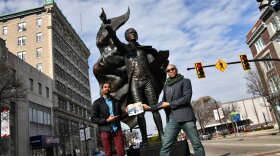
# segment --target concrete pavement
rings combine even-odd
[[[229,155],[248,156],[273,156],[280,155],[280,142],[280,134],[278,129],[269,129],[267,130],[255,131],[251,132],[241,133],[238,135],[233,134],[229,135],[228,134],[225,138],[221,136],[209,141],[203,141],[203,143],[206,149],[206,155],[213,156],[223,155],[227,152],[231,154]],[[193,150],[191,145],[190,144],[190,150],[193,154]]]

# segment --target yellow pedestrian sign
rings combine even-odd
[[[220,59],[219,59],[215,66],[217,69],[223,72],[224,72],[224,71],[227,67],[227,63],[223,61]]]

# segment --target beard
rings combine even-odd
[[[110,95],[110,91],[109,90],[107,91],[103,91],[103,95]]]

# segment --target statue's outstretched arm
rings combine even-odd
[[[116,35],[116,33],[112,28],[110,24],[106,24],[105,27],[106,31],[107,30],[109,35],[113,41],[114,45],[117,47],[120,52],[123,52],[124,49],[125,51],[124,47],[125,49],[124,45],[119,39]]]

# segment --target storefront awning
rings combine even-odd
[[[33,149],[34,148],[45,148],[58,146],[60,145],[60,141],[59,137],[55,136],[41,135],[37,135],[39,136],[34,136],[30,137],[30,143]]]

